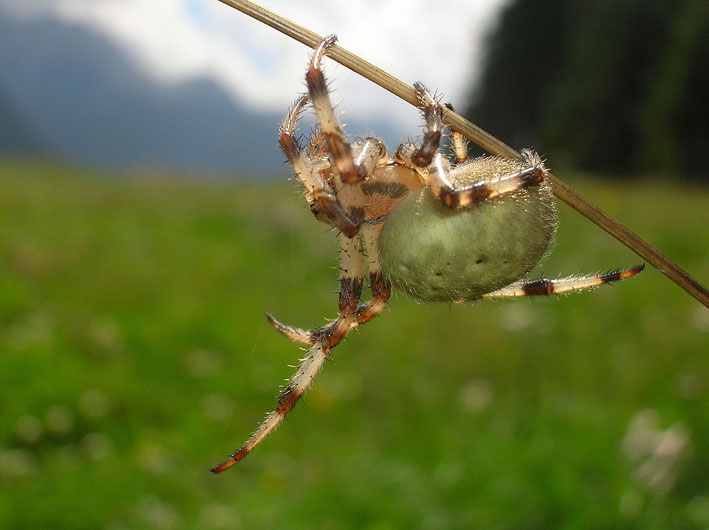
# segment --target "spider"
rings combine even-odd
[[[276,409],[270,412],[244,445],[211,471],[220,473],[244,458],[280,424],[309,386],[331,352],[352,329],[373,319],[384,309],[394,286],[423,301],[463,302],[478,299],[508,298],[569,293],[632,277],[644,269],[643,265],[602,274],[552,279],[521,280],[544,256],[556,230],[557,216],[545,167],[539,156],[531,150],[522,150],[522,162],[494,157],[468,158],[466,141],[458,131],[450,132],[455,160],[451,162],[438,150],[443,131],[443,111],[438,99],[419,83],[414,84],[426,126],[421,143],[402,143],[390,158],[383,142],[371,136],[350,144],[333,110],[321,65],[325,53],[336,41],[335,35],[325,38],[314,51],[305,74],[308,89],[289,110],[279,128],[279,144],[303,186],[306,199],[314,216],[338,230],[340,287],[337,318],[321,328],[306,330],[287,325],[268,314],[269,323],[287,337],[310,348],[279,397]],[[304,149],[295,134],[299,117],[310,102],[320,125]],[[366,266],[371,283],[371,300],[360,303]]]

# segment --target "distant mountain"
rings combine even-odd
[[[23,156],[46,156],[49,152],[44,144],[33,131],[31,131],[26,120],[19,115],[14,105],[7,96],[0,91],[0,155]]]
[[[21,153],[52,152],[60,156],[84,163],[122,167],[135,167],[146,165],[185,169],[204,169],[240,173],[273,171],[282,167],[282,156],[276,147],[276,126],[282,116],[254,113],[237,107],[215,83],[206,79],[169,87],[154,82],[104,39],[78,26],[71,26],[50,18],[30,21],[13,19],[0,14],[0,152]]]
[[[283,114],[257,113],[236,105],[220,86],[207,78],[168,87],[151,79],[100,34],[51,18],[29,20],[12,18],[0,11],[0,153],[51,155],[81,163],[122,168],[149,166],[186,171],[201,170],[225,172],[245,176],[256,174],[284,173],[283,156],[277,148],[277,126]],[[388,123],[371,123],[363,125],[349,119],[348,131],[376,130],[385,139],[396,137]]]

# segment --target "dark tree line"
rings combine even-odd
[[[641,174],[682,175],[709,181],[707,158],[709,154],[709,0],[514,0],[502,13],[499,24],[488,40],[488,53],[481,78],[466,113],[469,118],[516,148],[532,146],[559,165],[620,175]]]

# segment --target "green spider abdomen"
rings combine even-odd
[[[408,197],[389,215],[379,240],[379,252],[382,269],[394,286],[423,301],[453,301],[472,300],[503,287],[519,279],[535,266],[545,254],[553,237],[557,223],[557,214],[548,185],[545,181],[536,186],[482,201],[465,208],[453,209],[443,205],[428,186],[417,190]],[[463,175],[458,175],[455,184],[461,186],[485,179],[497,178],[523,169],[522,163],[491,157],[485,157],[468,162]]]

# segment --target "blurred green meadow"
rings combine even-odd
[[[299,327],[313,327],[336,315],[336,245],[333,233],[315,221],[292,183],[261,184],[161,176],[129,177],[40,164],[4,162],[0,167],[0,510],[0,528],[141,529],[341,529],[703,529],[709,528],[709,311],[652,268],[627,282],[563,298],[489,302],[464,305],[422,305],[397,294],[383,315],[347,338],[282,427],[240,465],[216,477],[207,470],[237,448],[274,404],[278,388],[303,352],[268,326],[265,311]],[[578,179],[571,183],[704,282],[709,281],[709,189],[659,181],[612,182]],[[635,255],[563,205],[555,251],[535,273],[553,276],[608,270],[640,263]]]

